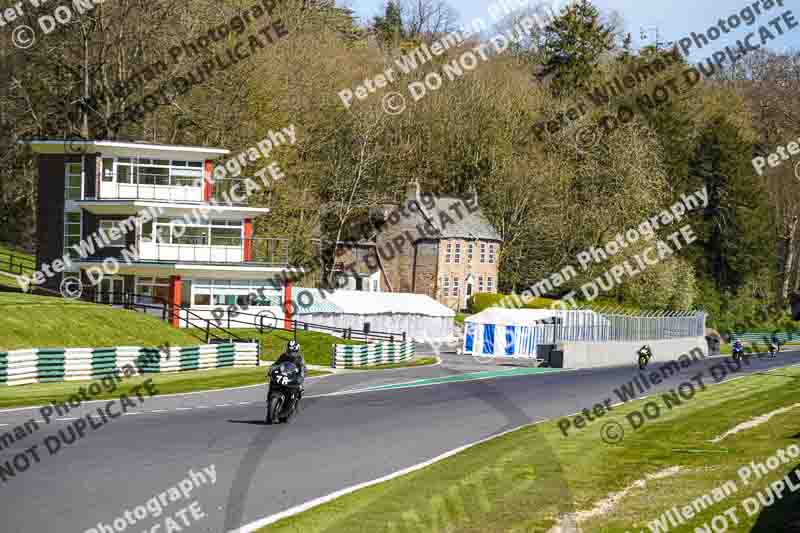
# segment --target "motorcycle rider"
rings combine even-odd
[[[736,353],[742,353],[743,351],[743,346],[741,340],[737,339],[736,339],[733,344],[733,352]]]
[[[771,344],[774,345],[774,351],[772,355],[776,357],[776,353],[780,351],[780,342],[777,333],[773,333],[771,339]]]
[[[306,367],[299,343],[294,340],[288,341],[288,343],[285,351],[278,358],[273,365],[274,366],[287,362],[295,364],[301,372],[301,376],[305,379],[307,371]],[[300,391],[301,398],[304,391],[304,388],[301,384]]]

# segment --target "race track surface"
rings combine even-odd
[[[289,425],[264,426],[264,387],[258,387],[146,399],[142,405],[94,430],[50,456],[43,440],[67,428],[83,412],[95,412],[107,402],[91,403],[39,429],[0,450],[0,465],[37,444],[40,460],[0,484],[0,507],[4,532],[63,533],[98,531],[98,523],[107,524],[179,483],[190,472],[214,465],[216,480],[195,488],[189,497],[169,504],[158,519],[149,514],[123,530],[142,533],[196,500],[205,516],[188,525],[176,519],[182,531],[228,531],[351,485],[366,482],[435,457],[447,451],[530,422],[571,414],[613,395],[613,391],[639,373],[637,368],[627,367],[523,375],[331,396],[337,392],[483,370],[510,370],[478,364],[446,364],[436,367],[331,376],[308,381],[304,411]],[[28,420],[42,418],[36,407],[0,412],[0,431],[9,431]],[[754,360],[747,373],[800,363],[800,353],[785,352],[777,359]],[[722,359],[714,358],[696,363],[654,390],[671,388]]]

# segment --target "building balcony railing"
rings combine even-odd
[[[203,183],[194,178],[164,176],[152,179],[140,180],[135,183],[125,183],[113,181],[101,181],[99,195],[95,198],[86,199],[111,200],[154,200],[176,202],[206,202]],[[244,196],[243,178],[227,178],[220,180],[215,180],[212,186],[211,199],[221,204],[243,206],[247,205],[246,201],[235,200]],[[231,195],[231,189],[235,187],[238,189]]]
[[[207,237],[194,237],[184,236],[171,243],[147,242],[140,242],[138,251],[140,261],[177,262],[221,263],[234,263],[255,264],[269,266],[286,266],[290,265],[289,254],[290,239],[276,238],[212,238],[210,242]]]

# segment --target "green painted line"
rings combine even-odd
[[[565,369],[541,368],[516,368],[511,370],[479,372],[433,378],[422,379],[403,383],[382,385],[350,391],[346,391],[343,393],[363,392],[398,389],[410,388],[447,383],[451,383],[508,377],[561,372]]]
[[[732,453],[732,450],[726,449],[713,450],[709,449],[672,449],[673,452],[689,453],[706,454],[727,454]]]

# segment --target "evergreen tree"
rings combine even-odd
[[[383,46],[388,47],[397,46],[405,37],[405,33],[402,20],[402,12],[400,7],[396,0],[389,0],[385,8],[384,16],[378,16],[373,19],[373,27],[379,39]]]
[[[593,77],[593,73],[603,55],[615,48],[614,38],[612,29],[601,22],[599,10],[588,0],[580,0],[554,19],[545,27],[543,49],[545,61],[539,77],[546,79],[552,77],[552,88],[555,95],[568,95],[587,83]]]
[[[735,127],[722,118],[710,123],[700,135],[695,156],[690,163],[690,175],[696,177],[699,187],[707,187],[709,204],[705,210],[703,225],[692,224],[702,251],[702,257],[698,257],[700,269],[709,275],[718,291],[735,293],[746,281],[750,274],[760,269],[770,255],[770,220],[763,183],[754,176],[749,158],[753,147],[743,139]]]

